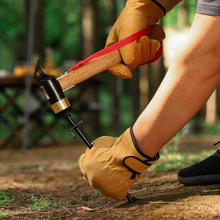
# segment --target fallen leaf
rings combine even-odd
[[[83,206],[79,208],[78,213],[82,213],[85,214],[86,213],[96,211],[94,209],[84,206]]]

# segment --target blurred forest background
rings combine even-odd
[[[84,120],[83,127],[92,138],[102,135],[118,135],[124,131],[127,127],[131,126],[142,110],[146,107],[162,80],[171,61],[173,53],[189,29],[195,14],[196,1],[184,0],[161,20],[161,25],[164,27],[167,37],[164,43],[164,52],[162,57],[156,62],[147,66],[143,66],[133,71],[134,75],[133,79],[125,80],[119,79],[106,72],[99,74],[86,82],[70,90],[66,93],[67,97],[72,97],[73,118]],[[33,52],[31,60],[34,66],[38,56],[44,57],[45,63],[55,69],[61,74],[67,70],[78,61],[83,59],[103,48],[109,31],[125,4],[126,0],[36,0],[36,6],[34,12],[35,19],[34,30]],[[30,4],[30,0],[0,0],[0,65],[1,75],[13,75],[17,66],[25,65],[27,60],[27,44]],[[220,113],[220,104],[218,100],[219,92],[218,89],[212,96],[209,101],[185,128],[188,134],[220,134],[220,125],[218,122],[218,117]],[[5,138],[9,132],[3,122],[0,119],[1,139]],[[57,129],[63,136],[63,121]],[[47,121],[55,120],[53,115],[48,115]],[[5,118],[11,112],[2,112]],[[13,115],[14,123],[17,116]],[[87,91],[83,92],[86,86]],[[0,93],[0,100],[3,99]]]

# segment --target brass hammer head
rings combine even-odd
[[[53,75],[49,75],[43,72],[40,65],[42,57],[39,57],[35,68],[34,77],[35,79],[41,87],[44,93],[52,108],[54,113],[56,114],[70,107],[70,104],[68,100],[65,96],[61,86],[59,82],[57,81],[55,76]]]

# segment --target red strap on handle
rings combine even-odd
[[[78,68],[87,62],[93,59],[111,52],[120,48],[140,38],[145,35],[148,35],[152,30],[152,28],[148,29],[145,28],[138,32],[137,32],[134,34],[111,45],[95,53],[83,60],[78,62],[76,65],[70,68],[70,71],[74,70]],[[160,42],[160,46],[156,53],[155,57],[152,60],[141,65],[149,64],[159,59],[162,53],[162,42]]]

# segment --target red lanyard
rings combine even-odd
[[[152,28],[148,29],[145,28],[138,32],[132,35],[105,48],[95,53],[83,60],[78,62],[76,65],[70,68],[70,71],[74,70],[78,68],[87,62],[93,59],[111,52],[120,48],[140,38],[145,35],[148,35],[152,30]],[[159,59],[162,53],[162,42],[160,42],[160,46],[156,53],[155,57],[151,60],[150,61],[143,64],[140,65],[142,65],[149,64]]]

